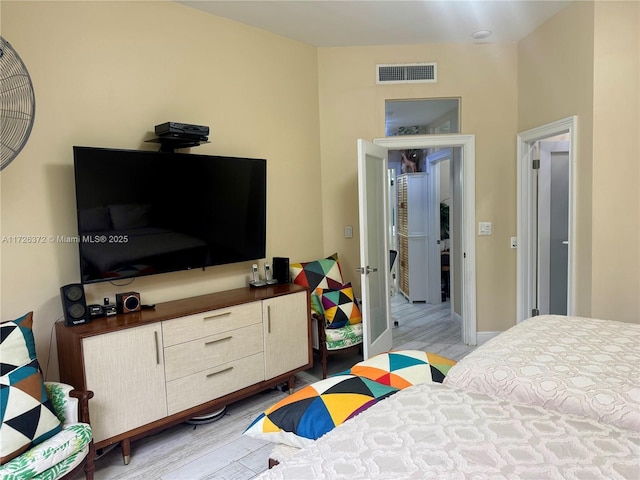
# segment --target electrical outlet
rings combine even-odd
[[[516,249],[518,245],[517,237],[511,237],[511,247],[512,249]]]

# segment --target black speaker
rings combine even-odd
[[[141,310],[140,294],[137,292],[127,292],[125,293],[120,293],[116,294],[116,305],[118,313],[122,314],[125,313],[129,313]]]
[[[83,324],[90,322],[90,314],[87,308],[84,290],[82,284],[70,284],[62,287],[60,287],[63,311],[66,326],[70,326]]]
[[[279,284],[280,283],[289,283],[290,281],[289,258],[281,257],[273,257],[272,267],[273,271],[273,278],[277,280]]]

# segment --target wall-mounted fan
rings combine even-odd
[[[33,127],[35,112],[35,96],[30,76],[23,62],[10,43],[0,36],[0,155],[0,170],[4,169],[20,152],[26,143]]]

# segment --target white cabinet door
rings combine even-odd
[[[95,393],[91,403],[91,423],[95,442],[117,435],[167,416],[161,325],[158,323],[85,338],[82,343],[85,368],[86,387]]]
[[[309,330],[307,292],[300,292],[272,298],[263,301],[263,316],[265,367],[265,379],[269,379],[305,365],[309,363]]]

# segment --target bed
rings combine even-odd
[[[547,315],[525,320],[494,338],[462,359],[449,373],[444,383],[452,387],[467,391],[487,394],[522,404],[540,406],[546,409],[583,416],[625,429],[640,431],[640,325],[588,318]]]
[[[261,479],[329,478],[334,479],[398,479],[402,478],[475,479],[503,478],[522,479],[640,479],[640,325],[577,317],[541,316],[522,322],[478,348],[448,370],[443,384],[424,381],[387,395],[302,448],[288,448],[276,467],[263,473]]]
[[[539,407],[522,406],[480,394],[465,392],[437,383],[426,383],[407,388],[381,401],[318,439],[311,445],[297,451],[285,461],[260,475],[258,479],[409,479],[413,478],[464,479],[534,479],[638,479],[640,434],[580,417],[553,412]]]

